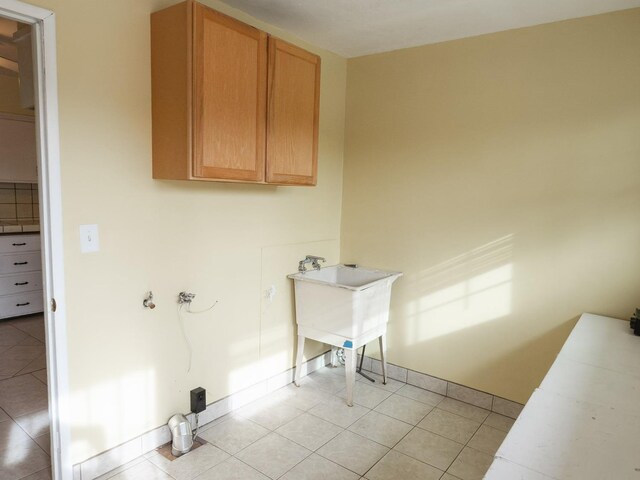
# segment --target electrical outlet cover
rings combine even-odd
[[[80,225],[80,236],[81,252],[84,253],[98,252],[100,248],[99,244],[98,225],[94,224],[89,225]]]
[[[206,390],[201,387],[197,388],[190,391],[191,408],[191,412],[197,414],[205,410],[206,410]]]

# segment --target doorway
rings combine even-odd
[[[7,368],[11,382],[29,384],[35,388],[23,390],[29,397],[24,400],[24,405],[4,402],[11,413],[0,411],[0,426],[10,421],[6,436],[2,440],[7,448],[18,447],[32,440],[50,452],[51,476],[58,480],[72,480],[72,470],[69,452],[70,436],[67,409],[68,385],[62,237],[62,219],[56,69],[55,18],[52,12],[15,0],[0,0],[0,16],[24,29],[21,38],[29,40],[33,46],[22,51],[20,55],[30,53],[33,78],[22,80],[25,86],[33,86],[33,133],[35,144],[36,177],[20,178],[15,182],[4,182],[6,197],[15,199],[16,221],[14,227],[25,228],[21,221],[29,218],[33,229],[37,219],[39,238],[33,231],[4,232],[4,224],[0,243],[15,247],[29,247],[28,257],[12,261],[9,266],[41,264],[41,271],[31,270],[30,278],[12,283],[37,282],[39,275],[41,291],[25,300],[7,303],[9,309],[18,309],[19,316],[6,318],[16,312],[7,311],[0,323],[12,327],[4,329],[25,347],[41,347],[45,352],[14,373],[15,368]],[[19,455],[7,458],[1,468],[15,476],[22,474],[15,467],[20,459]],[[40,455],[34,455],[31,468],[40,467],[44,458]],[[12,69],[11,60],[3,62],[0,57],[0,69]],[[27,419],[22,413],[25,408],[37,412]],[[19,234],[20,241],[7,241],[7,235]],[[32,198],[30,206],[26,206],[27,190]],[[23,348],[24,352],[39,353],[33,349]],[[48,478],[45,468],[42,475],[34,478]],[[0,39],[8,47],[5,34]],[[28,477],[30,472],[16,478]],[[45,428],[49,423],[49,435]],[[23,448],[26,457],[29,450]],[[1,478],[9,478],[5,472]],[[14,423],[20,430],[14,430]]]

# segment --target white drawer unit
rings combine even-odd
[[[31,271],[41,271],[41,255],[39,251],[37,252],[28,252],[17,254],[12,254],[0,255],[0,275],[17,273]]]
[[[41,312],[43,311],[43,297],[42,290],[38,292],[31,292],[27,293],[0,297],[0,318],[6,318]]]
[[[40,236],[36,234],[21,234],[17,235],[0,235],[0,319],[41,312],[43,311],[43,299],[40,242]]]
[[[21,234],[19,235],[6,235],[0,236],[0,254],[40,251],[40,234]]]
[[[34,272],[29,272],[18,274],[0,276],[0,295],[10,295],[20,293],[35,291],[42,291],[42,275],[41,271],[36,271]]]

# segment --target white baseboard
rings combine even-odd
[[[433,392],[515,419],[523,408],[521,404],[497,396],[462,385],[392,364],[387,363],[387,377]],[[380,360],[365,356],[363,363],[363,369],[381,375],[382,369]]]
[[[167,425],[163,425],[73,466],[73,480],[92,480],[121,466],[171,441],[171,435]],[[201,427],[268,394],[293,382],[295,367],[282,372],[245,389],[218,400],[208,405],[205,411],[199,413],[199,423]],[[301,373],[303,377],[330,363],[330,351],[309,360],[303,364]],[[190,413],[187,417],[195,429],[195,415]]]
[[[465,402],[515,419],[523,408],[521,404],[455,383],[388,363],[387,373],[389,378]],[[163,425],[131,440],[86,460],[74,466],[74,480],[92,480],[123,465],[136,460],[143,455],[171,441],[171,435],[167,425]],[[205,411],[199,414],[199,423],[202,427],[268,394],[293,382],[295,368],[291,368],[281,373],[273,376],[250,387],[218,400],[208,405]],[[305,376],[330,363],[330,351],[304,362],[300,376]],[[365,355],[362,369],[378,374],[382,374],[381,361]],[[187,418],[195,429],[195,414],[188,414]]]

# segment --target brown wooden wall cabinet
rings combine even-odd
[[[288,185],[315,185],[317,176],[320,70],[319,57],[193,1],[189,0],[151,14],[152,99],[153,178],[164,179],[243,182]]]

